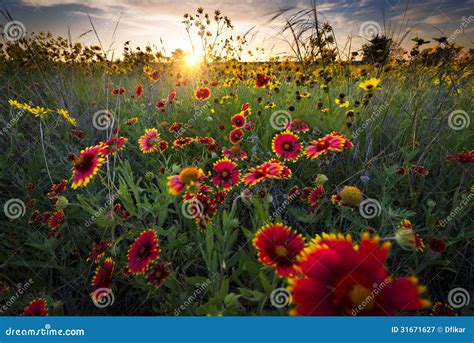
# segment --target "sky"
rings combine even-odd
[[[28,32],[49,31],[67,38],[68,26],[71,31],[73,40],[88,44],[97,44],[97,39],[92,32],[80,37],[92,28],[87,15],[92,19],[103,45],[115,49],[115,54],[121,54],[124,42],[130,41],[132,47],[149,45],[153,45],[159,48],[164,47],[166,54],[177,48],[189,51],[191,46],[182,22],[184,13],[193,13],[200,6],[211,13],[217,8],[225,15],[231,18],[234,26],[233,35],[242,34],[253,28],[248,37],[250,41],[250,48],[265,47],[267,55],[286,56],[290,49],[280,33],[283,18],[271,21],[273,14],[282,9],[292,8],[295,10],[309,8],[311,0],[176,0],[172,1],[154,0],[0,0],[1,7],[8,9],[14,19],[22,22]],[[351,50],[359,48],[373,32],[388,32],[397,40],[408,30],[411,30],[403,45],[406,48],[411,46],[410,38],[419,37],[427,39],[442,36],[452,37],[452,41],[469,48],[473,48],[474,34],[474,0],[380,0],[317,0],[318,8],[322,18],[333,26],[340,49],[349,52],[349,36]],[[115,38],[112,34],[119,20]],[[6,20],[0,17],[0,23],[5,24]]]

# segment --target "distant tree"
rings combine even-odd
[[[394,45],[393,40],[385,35],[377,35],[368,41],[370,42],[363,45],[362,48],[363,57],[362,59],[363,63],[372,64],[385,64],[389,61],[391,52]]]

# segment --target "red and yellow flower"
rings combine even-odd
[[[211,92],[209,88],[205,87],[200,87],[202,88],[198,88],[195,93],[195,98],[199,100],[205,100],[209,98],[211,94]]]
[[[71,189],[76,189],[79,187],[85,187],[90,181],[98,172],[101,165],[104,159],[102,155],[102,146],[94,146],[85,149],[80,152],[78,156],[74,159],[72,181]]]
[[[299,137],[291,132],[287,130],[278,134],[273,138],[272,145],[272,150],[277,156],[286,160],[294,160],[298,159],[302,148],[301,144],[298,141]]]
[[[133,274],[143,274],[147,269],[150,263],[159,257],[160,253],[160,249],[158,245],[158,240],[157,235],[155,230],[150,229],[142,232],[135,240],[131,245],[128,251],[127,258],[127,264],[129,271]]]
[[[93,278],[91,283],[94,291],[90,294],[93,298],[94,302],[99,303],[103,297],[108,295],[112,290],[112,279],[115,268],[115,262],[110,258],[106,258],[103,263],[96,268]]]
[[[243,128],[246,124],[247,123],[246,118],[243,114],[239,113],[231,117],[231,121],[232,125],[236,128]]]
[[[155,262],[149,269],[146,275],[147,283],[156,287],[160,287],[163,282],[170,276],[170,273],[168,267],[168,263],[160,262]]]
[[[217,175],[212,178],[213,183],[217,186],[222,186],[223,189],[226,190],[231,188],[239,183],[240,173],[237,169],[237,164],[226,158],[217,161],[214,165],[213,170]]]
[[[299,118],[295,118],[295,119],[287,123],[286,129],[290,130],[291,131],[304,133],[310,130],[309,125],[308,125],[305,123]]]
[[[247,153],[242,150],[239,146],[235,145],[231,147],[233,148],[223,150],[223,155],[228,158],[235,160],[243,160],[247,158]]]
[[[138,141],[140,148],[140,150],[144,153],[150,153],[159,151],[163,151],[164,146],[163,146],[162,142],[161,137],[156,128],[150,128],[145,131],[145,134],[140,137]],[[166,146],[167,148],[167,144],[166,142]]]
[[[173,195],[177,195],[182,192],[185,188],[188,189],[194,187],[198,188],[201,182],[205,177],[205,175],[202,169],[194,167],[189,167],[182,169],[178,175],[170,176],[168,178],[168,192]]]
[[[353,147],[352,143],[346,137],[341,134],[337,132],[333,132],[317,140],[312,141],[305,151],[306,156],[311,159],[314,159],[327,153],[333,151],[341,152],[345,149],[350,149]]]
[[[359,245],[353,245],[350,235],[323,234],[316,237],[298,257],[298,274],[288,280],[289,284],[288,288],[292,295],[292,302],[295,306],[289,314],[298,315],[395,315],[402,312],[410,312],[424,309],[430,305],[429,301],[421,297],[426,288],[418,284],[417,277],[408,277],[396,279],[389,276],[384,264],[389,254],[391,245],[388,241],[380,245],[378,236],[370,237],[370,233],[364,232]]]
[[[42,298],[38,298],[31,301],[27,307],[24,310],[22,314],[24,316],[48,316],[48,308],[46,299]]]
[[[244,132],[240,129],[235,129],[231,131],[229,135],[229,138],[232,144],[237,144],[241,142],[243,138],[244,134]]]
[[[288,227],[280,223],[275,224],[268,224],[260,229],[253,240],[253,244],[258,252],[258,258],[262,264],[276,267],[276,272],[281,276],[289,276],[295,274],[295,265],[297,261],[296,257],[304,249],[304,240],[301,234],[297,234]]]

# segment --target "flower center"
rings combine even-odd
[[[288,252],[285,246],[281,245],[277,245],[275,248],[275,253],[280,257],[286,257],[288,253]]]
[[[190,167],[182,170],[179,175],[180,181],[185,184],[188,185],[194,182],[198,181],[199,175],[199,170],[196,168]]]
[[[301,119],[297,118],[293,120],[293,125],[295,128],[299,128],[302,127],[303,123],[303,121]]]
[[[349,298],[354,308],[358,307],[360,305],[364,307],[364,310],[370,310],[375,306],[374,294],[367,288],[359,284],[355,284],[352,288],[349,293]]]
[[[140,247],[140,248],[138,253],[140,258],[141,258],[145,257],[146,253],[147,250],[145,246],[144,246]]]
[[[156,278],[160,278],[162,274],[161,271],[157,270],[154,274]]]
[[[235,155],[236,155],[240,154],[241,150],[238,146],[234,146],[231,148],[231,152]]]
[[[90,170],[93,165],[94,160],[95,156],[94,154],[81,154],[75,159],[74,164],[74,168],[80,172],[84,173],[90,171]]]
[[[283,145],[283,149],[286,151],[291,151],[292,149],[292,145],[289,143],[284,143]]]
[[[229,177],[230,173],[227,171],[222,171],[221,173],[221,177],[224,179]]]

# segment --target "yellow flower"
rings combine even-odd
[[[342,100],[338,98],[337,99],[336,97],[335,102],[339,107],[343,108],[347,108],[349,106],[349,102],[347,101]]]
[[[370,79],[360,83],[359,86],[361,88],[366,91],[378,90],[382,88],[378,87],[379,83],[380,85],[381,80],[374,78],[372,78]]]
[[[64,109],[57,109],[56,112],[58,114],[71,124],[73,126],[77,126],[77,123],[75,119],[70,116],[68,111]]]

